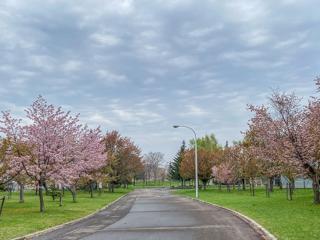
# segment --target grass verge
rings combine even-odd
[[[320,206],[312,204],[312,191],[309,189],[296,189],[294,195],[294,199],[291,201],[286,200],[285,190],[276,190],[272,193],[270,198],[266,198],[265,193],[263,189],[257,189],[256,196],[252,197],[248,191],[241,191],[235,190],[228,192],[225,190],[209,189],[207,190],[200,190],[199,195],[200,199],[212,203],[235,210],[253,219],[263,226],[280,240],[308,240],[319,239],[320,233]],[[194,190],[179,190],[175,193],[187,196],[194,197]]]
[[[136,181],[135,185],[133,187],[137,189],[146,188],[150,188],[173,187],[175,186],[176,187],[181,185],[181,182],[179,181],[146,181],[148,182],[140,181]]]
[[[63,201],[63,206],[59,208],[59,204],[58,200],[54,201],[48,196],[45,197],[45,205],[46,209],[45,213],[39,213],[39,201],[38,196],[35,196],[34,192],[26,192],[25,197],[25,203],[18,203],[18,193],[13,193],[11,200],[6,199],[6,200],[0,221],[0,239],[11,239],[48,228],[85,216],[99,209],[117,199],[130,191],[130,189],[124,189],[116,189],[114,193],[102,193],[101,195],[95,194],[94,198],[90,198],[89,192],[79,192],[77,195],[77,203],[72,203],[72,198],[70,193],[66,191]],[[0,192],[0,197],[4,194]]]

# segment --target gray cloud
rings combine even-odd
[[[205,1],[185,0],[127,0],[43,1],[39,0],[21,1],[3,0],[0,4],[0,106],[1,110],[10,109],[19,116],[23,116],[23,108],[34,100],[37,95],[42,94],[51,102],[81,114],[81,119],[91,125],[101,125],[103,130],[117,129],[136,140],[145,151],[164,151],[170,159],[182,140],[192,138],[188,132],[172,130],[171,124],[191,124],[201,134],[215,132],[220,142],[241,138],[240,131],[245,129],[249,115],[246,109],[246,103],[262,103],[272,88],[281,88],[296,92],[306,97],[314,93],[312,80],[319,72],[320,33],[318,29],[320,21],[316,0],[301,1],[297,0],[268,1],[256,0],[226,1],[209,0]]]

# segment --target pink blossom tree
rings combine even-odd
[[[304,138],[305,144],[299,150],[302,152],[298,159],[300,160],[301,164],[304,169],[306,174],[313,180],[314,203],[320,203],[320,142],[320,99],[313,98],[309,103],[305,110],[306,117],[304,123],[304,128],[302,129],[302,133]]]
[[[319,139],[320,129],[319,125],[320,115],[320,105],[318,100],[314,98],[310,100],[308,107],[303,108],[300,103],[300,99],[293,94],[286,94],[275,92],[270,99],[270,109],[263,106],[259,107],[250,106],[250,110],[255,113],[249,124],[250,131],[254,132],[254,136],[258,153],[265,161],[269,161],[275,163],[274,165],[278,165],[282,166],[281,174],[288,176],[289,181],[292,189],[292,182],[297,174],[309,176],[313,180],[314,199],[314,203],[320,203],[319,184],[319,171],[320,159],[317,154],[319,150]]]
[[[259,162],[260,160],[255,149],[252,145],[251,141],[250,141],[246,138],[245,137],[244,141],[239,144],[235,145],[233,148],[233,153],[232,155],[234,159],[233,162],[233,166],[235,167],[239,177],[242,179],[246,179],[249,181],[250,185],[250,191],[254,197],[255,193],[255,181],[258,176],[260,176]]]
[[[72,163],[68,166],[73,173],[69,175],[70,177],[63,182],[68,182],[68,184],[73,197],[73,201],[76,202],[76,188],[77,182],[81,179],[85,179],[91,183],[96,180],[102,180],[103,176],[101,169],[106,166],[107,161],[107,157],[105,153],[104,154],[105,148],[102,139],[100,128],[93,129],[89,129],[85,126],[81,131],[77,148],[78,148],[78,154]],[[91,193],[92,196],[92,190]]]
[[[212,168],[212,175],[218,183],[226,184],[227,186],[228,191],[230,191],[230,185],[235,183],[237,179],[237,176],[236,176],[234,167],[230,161],[223,162],[222,163]]]
[[[100,168],[106,160],[103,151],[103,146],[101,143],[100,129],[91,130],[79,124],[78,116],[73,117],[69,112],[64,112],[59,106],[58,108],[48,104],[40,95],[37,100],[26,110],[27,117],[29,124],[23,127],[20,121],[12,118],[8,112],[3,114],[1,130],[11,142],[15,142],[11,150],[12,154],[8,173],[11,175],[22,172],[32,179],[39,187],[40,212],[44,212],[44,204],[43,189],[50,183],[61,183],[66,185],[71,184],[80,176],[89,176],[94,171]],[[27,146],[27,153],[22,154],[21,149],[16,147],[22,143]]]

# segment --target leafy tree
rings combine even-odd
[[[14,159],[28,156],[30,150],[25,142],[22,141],[23,129],[20,125],[20,120],[13,119],[8,112],[2,112],[2,119],[0,121],[4,126],[0,127],[0,130],[7,134],[5,139],[1,139],[0,162],[0,184],[12,185],[10,184],[13,180],[18,183],[20,191],[20,197],[19,202],[22,203],[24,202],[24,187],[28,180],[26,175],[22,168],[17,166]],[[9,186],[9,195],[10,197],[12,189]]]
[[[212,177],[212,167],[217,163],[220,156],[221,146],[219,146],[214,134],[209,135],[205,135],[204,137],[197,139],[198,155],[198,176],[202,183],[205,190],[207,184]],[[183,158],[180,164],[179,172],[182,177],[186,179],[194,179],[194,140],[190,140],[190,148],[183,153]]]
[[[209,181],[212,177],[212,168],[217,162],[219,158],[220,150],[212,151],[207,150],[201,147],[198,151],[198,176],[201,181],[203,185],[203,188],[206,189],[206,187]],[[189,179],[193,179],[195,178],[194,157],[194,149],[189,149],[185,151],[182,162],[181,161],[180,174],[183,178]]]
[[[221,146],[219,146],[218,142],[214,134],[209,134],[211,135],[205,135],[204,137],[200,138],[197,139],[197,145],[198,149],[204,149],[208,151],[214,151],[221,148]],[[194,145],[194,139],[190,140],[190,146],[193,147]]]
[[[115,131],[111,131],[106,134],[103,140],[105,151],[107,155],[107,162],[106,166],[102,171],[108,176],[109,191],[114,191],[114,185],[118,184],[122,184],[126,186],[141,172],[143,167],[141,157],[141,151],[129,138],[121,136],[119,132]]]

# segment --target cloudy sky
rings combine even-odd
[[[172,129],[172,124],[186,124],[194,127],[200,136],[206,133],[215,133],[220,143],[240,139],[250,115],[246,109],[248,103],[263,104],[271,90],[277,88],[288,91],[294,91],[301,96],[307,97],[315,93],[313,79],[320,74],[320,25],[319,0],[234,1],[204,0],[65,0],[0,0],[0,110],[10,109],[16,117],[23,117],[23,110],[41,93],[49,102],[81,115],[81,120],[92,126],[100,125],[103,131],[115,129],[132,138],[144,151],[160,151],[165,153],[168,160],[172,157],[183,139],[189,139],[193,136],[185,129]]]

